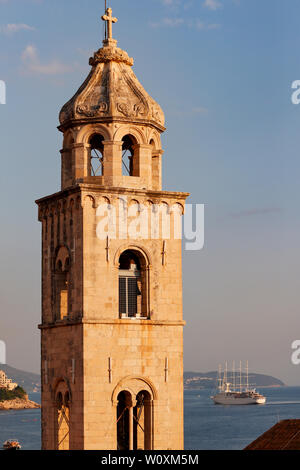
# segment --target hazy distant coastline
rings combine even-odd
[[[184,372],[184,385],[185,389],[214,389],[217,385],[218,371],[212,371],[204,373],[198,372]],[[275,388],[286,386],[281,380],[271,376],[262,374],[249,373],[249,384],[254,387]],[[246,375],[242,372],[242,383],[245,383],[246,379]],[[231,372],[228,372],[228,381],[231,382]]]
[[[0,370],[3,370],[9,378],[13,379],[13,381],[19,384],[22,388],[26,390],[27,393],[40,392],[41,390],[41,382],[40,375],[33,373],[19,370],[8,365],[0,364]]]

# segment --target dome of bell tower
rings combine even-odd
[[[158,103],[147,93],[136,77],[132,69],[134,63],[133,59],[128,56],[127,52],[117,47],[117,41],[109,37],[103,41],[103,47],[99,49],[89,61],[92,68],[86,80],[72,98],[62,108],[59,118],[62,130],[77,124],[85,122],[101,122],[119,121],[151,125],[157,128],[160,132],[164,131],[165,118],[162,110]],[[112,20],[117,20],[111,16],[111,9],[107,9],[105,18],[111,18],[110,29]]]
[[[112,15],[112,11],[109,7],[102,18],[105,22],[106,35],[102,46],[90,60],[91,70],[87,78],[75,94],[63,107],[60,113],[60,130],[64,135],[62,154],[62,189],[82,182],[96,185],[158,190],[161,189],[162,148],[160,134],[165,131],[165,121],[164,114],[158,103],[145,91],[132,70],[133,60],[128,54],[117,46],[117,41],[112,38],[112,24],[118,21]]]

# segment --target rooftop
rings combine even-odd
[[[246,447],[244,450],[300,450],[300,419],[289,419],[280,421],[267,431]]]

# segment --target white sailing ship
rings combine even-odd
[[[218,391],[215,395],[211,397],[215,404],[230,405],[239,405],[262,404],[266,404],[266,397],[256,391],[257,390],[249,385],[248,372],[248,362],[247,360],[245,383],[242,383],[242,366],[240,361],[239,379],[239,383],[237,383],[237,376],[235,370],[235,366],[233,362],[232,377],[232,382],[228,381],[227,363],[226,363],[223,376],[222,378],[222,369],[219,365],[218,382]]]

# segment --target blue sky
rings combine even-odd
[[[291,364],[291,342],[300,338],[299,303],[300,272],[299,253],[299,171],[300,107],[291,103],[291,83],[300,78],[299,25],[300,4],[295,0],[251,0],[112,0],[113,13],[120,19],[113,32],[119,43],[135,60],[134,71],[146,89],[163,107],[167,120],[167,130],[163,138],[164,154],[164,189],[191,192],[190,202],[206,204],[206,241],[204,251],[184,253],[185,369],[202,371],[216,369],[218,362],[248,359],[252,371],[274,374],[290,384],[300,384],[300,368]],[[7,342],[9,364],[34,371],[39,369],[39,333],[36,327],[40,318],[40,231],[34,199],[59,190],[61,135],[57,130],[59,110],[82,83],[89,71],[88,59],[101,45],[104,30],[100,18],[104,9],[100,0],[0,0],[0,80],[5,80],[7,87],[7,105],[0,105],[1,139],[1,197],[2,230],[0,282],[1,303],[0,338]]]

